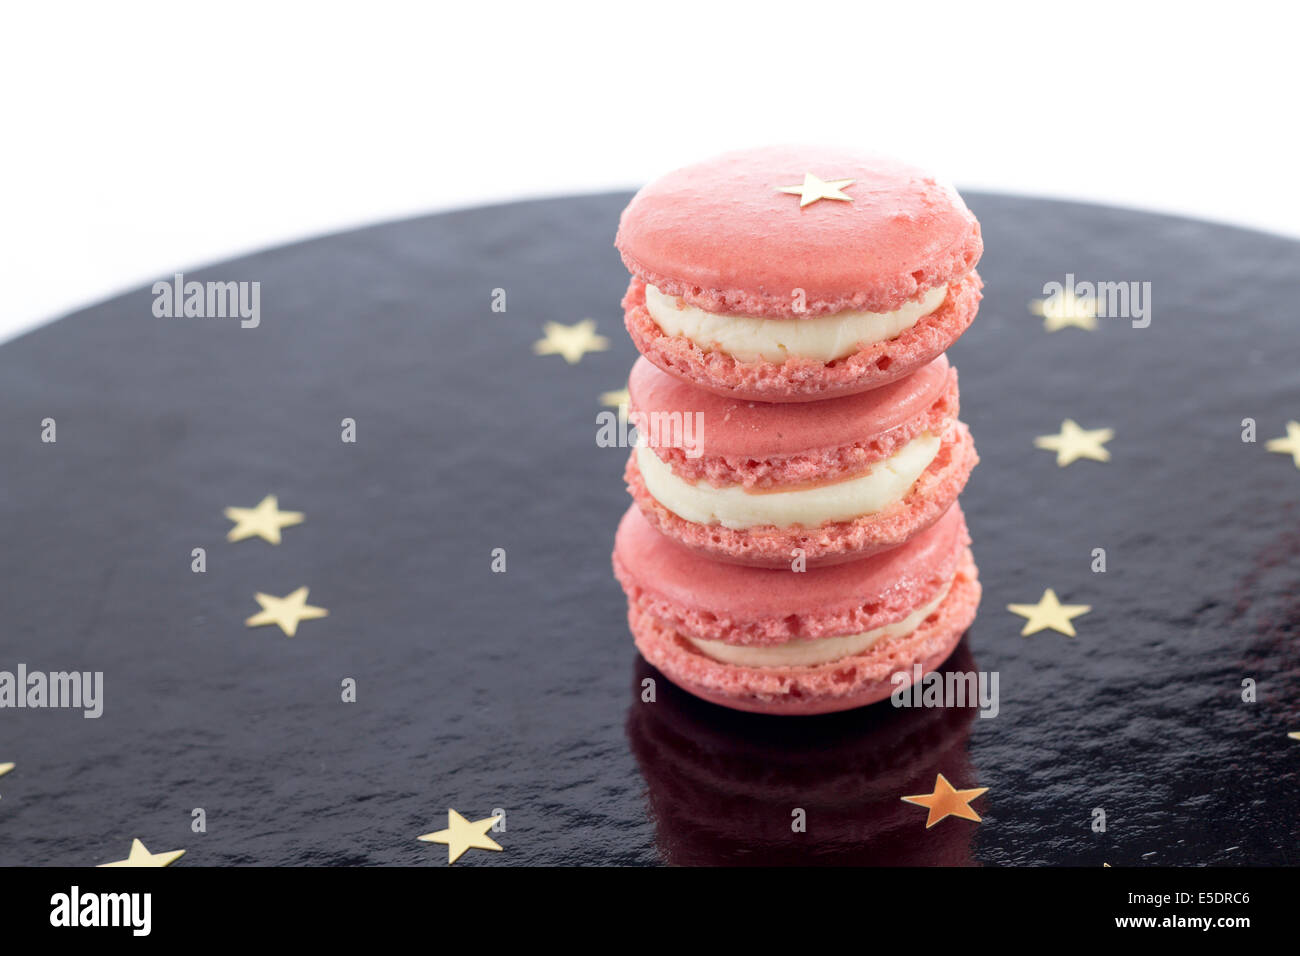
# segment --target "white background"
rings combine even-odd
[[[721,5],[695,2],[494,5],[469,1],[455,4],[118,4],[27,4],[6,10],[0,35],[2,340],[78,306],[187,267],[305,236],[436,209],[531,196],[635,186],[664,171],[725,149],[790,141],[868,146],[928,165],[961,187],[1110,201],[1300,235],[1300,191],[1297,187],[1297,23],[1290,4],[920,4],[793,0]]]

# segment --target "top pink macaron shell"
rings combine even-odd
[[[634,505],[622,518],[615,538],[614,561],[633,585],[677,618],[691,620],[702,636],[737,643],[777,643],[792,639],[862,632],[900,620],[930,599],[955,570],[968,538],[963,513],[956,505],[934,524],[896,549],[853,562],[802,571],[755,568],[719,562],[683,547],[656,531]]]
[[[783,146],[733,152],[671,172],[641,189],[622,214],[615,243],[630,271],[661,290],[709,312],[780,318],[810,317],[848,310],[891,312],[924,291],[972,270],[983,250],[979,224],[954,190],[921,170],[893,159],[855,150]],[[808,172],[825,181],[852,179],[842,190],[852,201],[822,199],[801,208],[799,196],[778,192],[778,187],[800,185]],[[798,309],[795,290],[803,290],[803,310]]]
[[[665,373],[643,357],[635,363],[629,377],[630,409],[634,412],[666,415],[702,413],[695,449],[702,456],[734,456],[758,459],[775,458],[871,441],[927,411],[946,392],[957,373],[942,354],[912,374],[868,392],[816,402],[792,403],[754,402],[718,395]]]

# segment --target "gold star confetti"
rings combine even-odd
[[[929,811],[925,827],[929,829],[950,815],[980,823],[981,818],[977,812],[969,806],[970,802],[987,792],[988,788],[980,788],[955,790],[943,774],[937,774],[934,791],[930,794],[901,797],[903,801],[926,807]]]
[[[1291,455],[1297,468],[1300,469],[1300,422],[1293,420],[1287,422],[1287,436],[1269,440],[1266,445],[1267,451]]]
[[[102,868],[107,867],[167,867],[185,854],[185,850],[168,851],[160,853],[150,853],[143,843],[138,839],[133,839],[129,856],[124,860],[116,861],[98,865]]]
[[[547,322],[544,327],[545,337],[533,344],[534,353],[541,356],[559,354],[570,364],[577,364],[587,352],[605,351],[609,346],[609,339],[595,333],[596,323],[591,319],[584,319],[572,325],[553,322]]]
[[[624,388],[619,390],[609,391],[602,393],[599,398],[600,403],[604,406],[618,408],[626,408],[630,403],[630,398],[628,388]]]
[[[281,529],[301,523],[305,518],[301,512],[279,511],[277,496],[267,495],[254,509],[231,507],[225,509],[224,514],[229,520],[236,522],[235,526],[228,532],[227,541],[234,542],[255,536],[261,537],[275,546],[281,543]]]
[[[250,628],[274,624],[279,626],[287,636],[293,637],[301,621],[326,617],[329,613],[326,609],[305,604],[309,591],[305,585],[283,598],[261,593],[255,594],[255,599],[263,610],[245,620],[245,625]]]
[[[1083,429],[1071,419],[1067,419],[1062,422],[1060,433],[1036,437],[1033,442],[1036,448],[1057,451],[1057,466],[1064,467],[1082,458],[1105,462],[1110,460],[1110,453],[1102,445],[1114,437],[1113,429],[1107,428],[1088,430]]]
[[[1029,304],[1030,313],[1044,317],[1044,327],[1046,331],[1053,332],[1068,327],[1075,327],[1086,330],[1095,330],[1097,326],[1097,304],[1095,298],[1078,297],[1068,290],[1058,296],[1034,301]]]
[[[777,192],[800,196],[799,207],[803,208],[822,199],[850,202],[854,199],[840,191],[856,181],[851,179],[824,181],[811,173],[806,173],[802,185],[776,187]]]
[[[1092,610],[1090,605],[1061,605],[1053,589],[1047,588],[1038,604],[1010,604],[1006,606],[1010,612],[1025,617],[1027,621],[1021,632],[1021,636],[1028,636],[1049,628],[1070,637],[1076,637],[1076,632],[1070,620],[1088,613]]]
[[[10,772],[15,768],[15,764],[11,762],[6,763],[0,763],[0,776],[4,776]]]
[[[1300,741],[1300,730],[1295,732],[1289,732],[1287,735],[1289,739]],[[6,766],[12,769],[12,764]],[[0,767],[0,772],[3,772],[2,767]]]
[[[419,836],[418,840],[425,842],[439,843],[448,845],[449,865],[454,863],[470,848],[498,851],[504,849],[487,835],[487,831],[499,820],[500,815],[472,822],[467,820],[455,810],[448,808],[448,829]]]

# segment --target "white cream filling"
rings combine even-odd
[[[897,310],[886,313],[846,311],[818,317],[781,319],[710,313],[663,293],[655,286],[647,284],[645,290],[646,308],[655,322],[669,336],[681,335],[703,348],[723,352],[742,362],[765,360],[780,364],[793,356],[828,362],[853,354],[863,347],[894,338],[940,307],[947,293],[947,284],[934,287]]]
[[[748,491],[741,485],[716,487],[703,480],[693,483],[680,478],[648,445],[635,449],[637,464],[649,495],[669,510],[689,522],[706,525],[719,524],[734,531],[763,525],[784,528],[796,525],[813,528],[829,522],[845,521],[880,511],[901,500],[938,454],[941,443],[940,437],[925,431],[901,447],[890,458],[874,463],[866,474],[836,482],[786,491]]]
[[[692,644],[708,656],[723,663],[749,667],[784,667],[817,665],[862,653],[879,641],[911,634],[937,609],[949,592],[952,582],[948,581],[935,598],[900,621],[861,633],[816,639],[795,640],[773,646],[749,646],[731,645],[718,641],[688,637]]]

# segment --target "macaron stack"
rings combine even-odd
[[[628,331],[642,355],[629,377],[630,415],[646,443],[632,450],[625,475],[634,502],[618,528],[612,564],[628,598],[630,627],[641,654],[675,684],[698,697],[735,709],[778,714],[814,714],[859,707],[891,695],[896,675],[934,670],[950,655],[975,616],[980,591],[963,514],[955,502],[978,458],[968,429],[960,421],[957,373],[943,354],[975,318],[982,284],[974,267],[983,249],[979,226],[956,192],[915,168],[877,156],[850,151],[780,147],[732,153],[676,171],[641,189],[622,214],[616,244],[633,277],[623,303]]]

